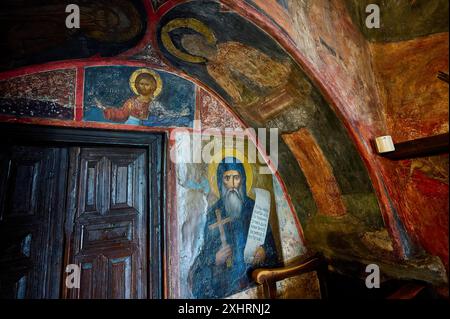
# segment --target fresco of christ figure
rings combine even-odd
[[[163,118],[178,118],[182,116],[189,116],[190,110],[186,107],[176,112],[168,109],[158,101],[156,99],[161,93],[163,89],[163,83],[159,74],[152,70],[146,69],[137,69],[130,77],[129,82],[130,88],[134,95],[129,98],[120,106],[105,106],[98,98],[94,98],[95,104],[102,112],[105,119],[110,121],[136,125],[142,125],[143,121],[147,121],[151,115]]]
[[[150,104],[161,91],[162,87],[162,83],[161,79],[157,73],[153,71],[145,69],[141,69],[134,72],[130,78],[130,87],[136,95],[126,100],[121,107],[112,107],[103,105],[98,99],[95,99],[98,108],[102,109],[104,114],[105,119],[118,122],[123,122],[126,124],[140,124],[140,121],[148,119],[150,112]]]
[[[247,175],[243,163],[232,157],[226,157],[219,164],[217,168],[217,184],[220,196],[219,200],[208,209],[207,219],[204,229],[204,242],[189,271],[189,280],[192,293],[195,298],[220,298],[228,296],[248,288],[251,283],[251,271],[257,267],[263,267],[274,266],[278,260],[276,248],[270,224],[267,228],[264,243],[257,248],[249,259],[244,256],[250,226],[255,207],[255,201],[247,196]]]

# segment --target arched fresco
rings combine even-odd
[[[277,127],[280,133],[279,160],[279,172],[284,180],[303,227],[307,242],[313,247],[339,255],[346,255],[350,247],[354,256],[365,257],[378,253],[363,240],[385,233],[384,226],[375,194],[365,168],[343,125],[319,92],[289,55],[268,35],[251,23],[213,1],[193,1],[176,6],[163,16],[158,26],[158,45],[171,64],[197,78],[221,95],[247,123],[254,127]],[[387,249],[392,251],[392,247],[385,235]],[[299,149],[294,155],[289,149]]]
[[[16,45],[3,36],[3,45],[20,54],[0,61],[0,71],[52,61],[82,58],[48,65],[36,65],[0,74],[0,120],[51,125],[165,132],[170,135],[178,128],[188,129],[169,142],[168,149],[183,155],[196,124],[205,128],[274,127],[279,129],[278,172],[268,177],[254,176],[256,184],[270,191],[275,220],[271,220],[278,253],[277,262],[287,261],[304,253],[303,230],[308,248],[323,252],[332,260],[344,261],[345,269],[347,261],[380,262],[390,275],[407,274],[429,281],[443,281],[442,266],[436,259],[420,256],[424,260],[423,273],[410,272],[408,261],[399,261],[398,254],[410,257],[415,252],[389,195],[397,191],[384,184],[376,163],[367,163],[376,156],[368,155],[368,137],[378,129],[379,111],[374,92],[375,79],[366,77],[367,65],[371,63],[360,51],[359,42],[338,45],[340,40],[324,36],[325,29],[333,29],[336,25],[328,21],[316,31],[321,36],[314,39],[305,27],[315,28],[320,19],[318,6],[308,6],[296,1],[280,0],[269,3],[262,1],[201,0],[195,1],[99,1],[94,4],[81,0],[82,14],[93,10],[99,12],[100,29],[91,24],[75,32],[59,31],[35,45],[27,46],[28,28],[33,28],[54,9],[61,13],[55,19],[61,23],[65,18],[61,2],[48,1],[49,5],[26,24],[17,27],[13,19],[2,20],[8,33],[17,29]],[[193,297],[192,267],[201,254],[199,234],[203,232],[208,209],[217,201],[207,181],[207,168],[201,164],[176,166],[168,176],[169,191],[174,191],[168,202],[169,213],[177,217],[170,226],[170,241],[179,236],[169,250],[169,295],[176,297]],[[287,44],[262,30],[284,27],[276,20],[288,11],[296,11],[295,21],[303,21],[293,40],[319,68],[311,72]],[[237,289],[222,289],[216,287],[210,296],[223,297],[236,292],[244,292],[253,285],[248,282]],[[350,105],[345,112],[329,105],[340,93],[347,98]],[[241,14],[246,2],[250,3],[260,15]],[[147,93],[136,87],[142,82],[156,83]],[[333,14],[345,7],[340,1],[333,1]],[[330,82],[325,84],[319,69],[328,67],[327,62],[331,65],[325,72]],[[111,34],[101,31],[112,22],[117,23]],[[14,1],[6,1],[7,12],[15,13]],[[276,9],[272,15],[264,11],[262,4]],[[346,74],[353,69],[364,69],[363,74]],[[363,113],[364,123],[352,122]],[[366,165],[370,171],[378,196],[378,201]],[[335,61],[345,64],[342,70],[334,65]],[[336,74],[338,84],[332,82],[331,74]],[[348,57],[343,54],[348,47],[352,48]],[[302,19],[303,8],[309,19]],[[440,192],[448,192],[448,183]],[[338,95],[329,94],[337,87]],[[384,207],[384,221],[379,205]],[[118,21],[116,15],[125,18]],[[392,210],[386,213],[386,206]]]

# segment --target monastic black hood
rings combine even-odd
[[[221,190],[221,185],[223,178],[223,176],[225,172],[230,170],[234,170],[239,172],[241,176],[241,185],[243,193],[245,196],[247,194],[246,185],[246,175],[244,167],[240,160],[234,157],[225,157],[218,166],[217,173],[217,183],[219,191]]]

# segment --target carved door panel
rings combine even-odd
[[[59,298],[60,283],[63,254],[63,225],[66,175],[68,164],[68,154],[67,149],[59,148],[1,145],[0,156],[0,298]]]
[[[145,149],[117,148],[105,148],[72,148],[70,154],[68,197],[68,214],[65,227],[66,236],[70,239],[66,246],[66,264],[78,264],[81,269],[80,289],[65,289],[65,298],[147,298],[147,221],[148,203],[147,154]]]

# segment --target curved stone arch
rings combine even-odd
[[[392,192],[386,182],[386,176],[393,173],[382,160],[374,154],[371,140],[377,136],[384,135],[386,131],[384,120],[380,118],[381,125],[372,127],[371,132],[364,134],[361,130],[363,124],[352,122],[352,118],[347,107],[347,101],[337,88],[324,77],[314,64],[294,41],[282,27],[286,26],[275,21],[266,13],[256,10],[255,6],[249,5],[251,1],[219,0],[224,4],[246,19],[250,21],[270,35],[298,64],[308,77],[317,87],[324,98],[342,122],[356,147],[366,167],[378,199],[383,218],[391,236],[396,255],[401,258],[409,258],[420,249],[415,242],[413,243],[406,230],[398,212],[398,208],[391,197]]]
[[[401,223],[396,216],[381,176],[377,171],[377,164],[369,163],[373,158],[368,143],[364,139],[360,138],[358,128],[352,125],[341,108],[343,103],[342,99],[333,91],[333,87],[325,84],[315,72],[310,64],[290,41],[285,35],[275,35],[277,28],[261,15],[253,12],[244,2],[231,1],[221,1],[227,4],[227,9],[222,10],[229,15],[235,14],[247,22],[261,29],[257,32],[266,33],[266,39],[271,38],[282,51],[300,67],[297,71],[301,73],[312,86],[317,86],[311,95],[320,102],[328,105],[327,116],[335,117],[332,121],[340,122],[334,128],[338,129],[341,136],[345,136],[347,150],[352,149],[349,153],[344,151],[343,156],[352,156],[353,163],[358,166],[356,175],[363,174],[358,177],[364,180],[363,184],[371,189],[370,193],[374,194],[375,202],[373,208],[377,212],[368,218],[373,218],[372,222],[377,225],[375,229],[383,229],[383,221],[388,226],[394,239],[394,244],[397,254],[402,255],[408,250],[409,240],[402,227]],[[300,161],[301,154],[292,146],[299,140],[306,140],[304,147],[313,143],[320,133],[310,134],[307,129],[300,133],[301,127],[294,128],[287,126],[284,133],[293,133],[293,138],[286,137],[280,145],[284,166],[280,168],[280,174],[298,214],[303,214],[302,225],[310,217],[311,211],[317,210],[317,196],[312,195],[311,177],[314,179],[312,172],[306,179],[304,172],[307,168],[301,166],[308,165],[308,155],[304,156],[303,161],[299,166],[303,168],[299,171],[296,161]],[[157,38],[160,50],[171,65],[198,79],[229,104],[231,109],[249,126],[254,126],[260,118],[255,110],[250,112],[231,99],[226,89],[218,88],[217,83],[211,83],[211,74],[203,70],[203,78],[202,71],[194,71],[192,65],[186,66],[175,61],[168,51],[164,49],[160,38]],[[187,8],[197,1],[187,3],[180,3],[165,12],[160,21],[158,32],[162,29],[163,24],[168,22],[168,20],[183,17],[183,13],[190,18],[206,17],[199,14],[199,6],[193,15]],[[336,213],[329,214],[334,216],[344,215],[348,211],[349,199],[341,201],[345,211],[338,207]],[[228,34],[218,38],[218,42],[231,42],[232,35]],[[332,176],[336,172],[336,163],[332,163],[328,169]],[[211,1],[200,1],[203,7],[207,4],[213,3],[220,6],[219,2]],[[268,51],[260,44],[256,49],[267,55]],[[345,183],[337,180],[337,189],[341,189]],[[327,147],[324,142],[315,150],[320,153],[322,147]],[[298,194],[302,184],[304,186],[302,195]],[[360,185],[353,185],[353,189],[360,190]],[[334,239],[330,237],[317,246]],[[364,220],[366,212],[362,212],[360,218]],[[370,231],[374,229],[370,228],[357,231]],[[370,172],[370,178],[367,174],[366,168]],[[326,207],[326,202],[322,203],[322,207]],[[354,203],[352,209],[359,205]],[[343,163],[342,158],[336,161]],[[383,213],[384,221],[379,213]],[[177,11],[181,6],[184,10]],[[328,155],[333,151],[328,149]],[[311,164],[309,170],[314,169]],[[307,237],[307,241],[314,236]],[[245,45],[249,46],[248,39]],[[337,252],[341,249],[336,247]],[[223,78],[220,83],[224,83]],[[377,213],[379,217],[374,217]],[[175,11],[176,13],[171,15]]]
[[[394,241],[394,247],[399,255],[408,255],[410,243],[394,207],[383,178],[383,168],[379,161],[372,153],[369,143],[369,136],[362,136],[359,125],[351,122],[349,115],[345,110],[346,102],[331,83],[326,83],[317,70],[305,57],[286,34],[280,32],[280,28],[273,21],[250,6],[245,1],[221,0],[220,5],[224,4],[223,11],[238,15],[247,22],[258,28],[258,32],[263,32],[296,64],[308,83],[314,86],[317,92],[315,97],[329,105],[333,113],[342,125],[344,135],[348,134],[348,140],[356,147],[354,155],[363,168],[368,170],[368,180],[372,185],[379,202],[384,220]],[[283,169],[289,169],[280,173],[281,178],[286,186],[286,191],[290,196],[297,212],[302,212],[307,217],[308,213],[317,209],[316,201],[309,188],[308,182],[299,169],[297,163],[297,159],[292,152],[294,150],[283,141],[281,145],[285,163]],[[148,2],[145,2],[146,13],[156,22],[148,25],[144,38],[136,47],[122,54],[116,59],[100,59],[96,57],[75,61],[76,66],[81,67],[85,63],[90,64],[101,60],[110,63],[119,63],[134,60],[133,56],[138,48],[143,48],[146,41],[151,41],[154,50],[157,42],[153,33],[156,29],[157,19],[162,19],[179,6],[186,5],[187,1],[167,1],[158,13],[152,11]],[[237,109],[224,94],[204,81],[198,79],[195,74],[191,74],[178,67],[173,68],[163,65],[154,66],[166,72],[173,72],[203,87],[224,102],[233,113],[247,126],[253,126],[248,118],[257,115],[255,111],[245,114],[241,109]],[[309,141],[314,140],[314,135],[303,132],[301,136],[292,138],[291,145],[298,138]],[[298,196],[299,189],[298,179],[303,186],[302,191],[307,196]],[[151,63],[143,59],[140,65],[153,67]],[[69,66],[74,61],[56,62]],[[14,70],[10,73],[24,73],[26,70]],[[34,66],[30,69],[37,70],[41,66]],[[260,48],[265,53],[271,53],[266,50]],[[286,130],[291,133],[297,130]],[[189,3],[194,3],[199,1],[189,1]],[[331,171],[335,170],[331,164]],[[205,3],[214,1],[204,1]]]

